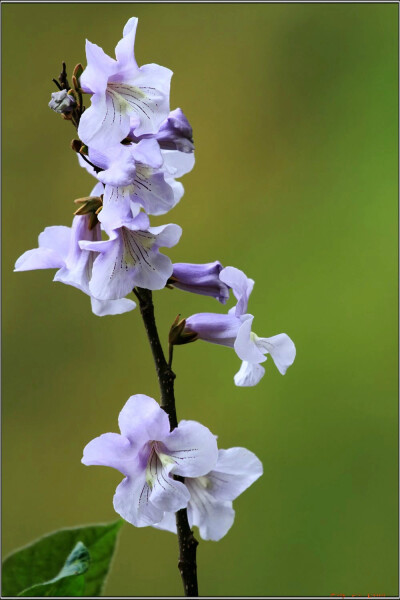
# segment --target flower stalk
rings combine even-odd
[[[167,363],[159,337],[155,319],[154,308],[151,291],[143,288],[134,288],[134,292],[139,302],[139,307],[153,356],[161,394],[161,407],[168,415],[171,431],[178,426],[174,392],[174,381],[176,376],[171,367],[171,361]],[[186,507],[176,512],[176,520],[179,551],[179,557],[178,568],[182,579],[185,596],[198,597],[196,551],[198,543],[189,525]],[[176,475],[173,478],[184,483],[184,478]]]

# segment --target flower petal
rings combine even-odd
[[[130,397],[120,412],[118,420],[120,430],[123,435],[136,445],[142,447],[144,443],[152,440],[163,441],[169,434],[170,427],[167,414],[153,398],[142,394],[138,394]]]
[[[54,281],[58,281],[75,287],[89,295],[89,281],[91,276],[94,257],[93,253],[86,250],[81,249],[79,242],[84,241],[97,241],[101,238],[100,226],[97,224],[93,229],[89,229],[89,219],[88,215],[74,217],[71,230],[71,236],[68,255],[66,258],[65,265],[55,274]]]
[[[157,252],[153,252],[144,258],[142,253],[139,259],[140,260],[140,264],[135,270],[134,274],[133,285],[136,286],[151,290],[156,290],[163,289],[172,273],[173,269],[171,260],[166,256]],[[138,245],[140,246],[140,241],[137,241]],[[144,232],[138,232],[139,234]]]
[[[82,463],[88,466],[95,465],[100,465],[115,468],[125,475],[128,475],[131,471],[135,472],[135,465],[137,462],[137,452],[128,439],[125,437],[116,433],[105,433],[90,441],[85,447],[83,451]]]
[[[135,38],[138,21],[137,17],[131,17],[125,25],[123,32],[123,38],[120,40],[115,49],[115,53],[118,64],[118,71],[125,70],[138,69],[138,67],[134,55],[134,48]]]
[[[244,448],[237,447],[226,450],[219,450],[217,463],[213,470],[207,476],[208,481],[207,490],[216,500],[227,500],[231,501],[235,499],[263,474],[263,467],[261,462],[254,453]]]
[[[223,282],[232,288],[234,294],[238,301],[235,310],[236,317],[239,317],[247,312],[248,300],[254,285],[254,281],[250,279],[240,270],[234,267],[227,267],[221,271],[220,278]]]
[[[216,262],[203,264],[179,263],[174,263],[173,268],[174,268],[170,284],[179,289],[190,292],[213,297],[223,304],[225,304],[229,297],[229,288],[219,279],[219,274],[223,267],[219,261],[214,261]]]
[[[133,77],[122,83],[113,82],[112,86],[118,94],[119,94],[130,104],[132,112],[139,117],[139,124],[135,129],[135,136],[139,136],[145,134],[156,134],[161,124],[168,115],[169,111],[169,102],[170,82],[172,75],[172,71],[156,64],[149,64],[141,67],[137,73]]]
[[[128,522],[138,527],[144,527],[159,522],[163,516],[163,511],[155,507],[149,500],[151,491],[145,479],[145,473],[144,471],[133,478],[129,477],[124,479],[117,488],[113,500],[114,510],[123,517]]]
[[[51,227],[46,227],[43,232],[39,236],[39,247],[43,248],[47,248],[52,250],[59,254],[62,259],[66,258],[68,254],[71,237],[71,228],[64,226],[53,226]]]
[[[248,387],[256,385],[261,379],[265,373],[265,369],[260,364],[256,363],[250,363],[246,361],[243,361],[240,370],[235,374],[234,379],[235,384],[240,387]]]
[[[160,147],[156,139],[152,138],[153,139],[145,139],[141,140],[138,144],[132,144],[129,148],[134,156],[136,162],[140,162],[144,165],[147,165],[153,168],[160,168],[163,163],[163,158],[161,152]]]
[[[194,152],[187,153],[176,150],[162,150],[162,156],[164,160],[164,167],[169,174],[175,178],[179,178],[188,173],[193,169],[195,162]]]
[[[109,230],[119,226],[122,221],[129,220],[133,216],[137,216],[132,213],[131,197],[133,192],[133,186],[118,186],[106,185],[104,190],[103,201],[103,206],[98,216],[99,220],[106,229]],[[140,209],[138,205],[136,212],[137,215]]]
[[[148,465],[148,477],[151,476],[151,493],[149,499],[152,504],[161,510],[174,512],[186,507],[190,498],[190,494],[186,486],[181,482],[174,480],[169,474],[174,463],[163,465],[154,451]]]
[[[98,173],[97,177],[104,185],[108,184],[114,186],[126,186],[132,184],[136,174],[136,163],[135,158],[129,148],[121,144],[113,150],[112,159],[107,160],[108,165],[106,169]],[[96,150],[88,152],[90,160],[99,166],[100,161],[95,159],[93,155],[96,154]]]
[[[158,523],[153,524],[153,528],[154,527],[158,529],[169,531],[176,534],[177,533],[176,518],[174,513],[172,512],[166,512],[163,517],[161,521]]]
[[[214,468],[218,457],[218,451],[216,437],[212,434],[208,428],[195,421],[188,421],[184,420],[179,423],[179,426],[172,431],[164,443],[166,448],[166,454],[174,460],[175,464],[171,470],[172,473],[186,477],[196,477],[204,475]]]
[[[232,502],[226,501],[218,501],[213,498],[196,479],[188,479],[186,483],[191,496],[188,508],[188,516],[190,526],[196,525],[199,529],[200,535],[204,540],[210,540],[217,541],[224,537],[233,524],[235,516],[235,512],[232,507]]]
[[[262,351],[257,346],[254,340],[254,336],[251,332],[252,323],[254,318],[251,314],[249,317],[244,320],[239,329],[234,345],[235,351],[241,360],[247,361],[253,363],[260,363],[265,361],[266,359]]]
[[[186,318],[186,326],[187,330],[196,332],[199,338],[206,341],[230,347],[234,347],[234,343],[239,329],[241,325],[241,321],[233,315],[226,314],[204,313],[199,313]]]
[[[296,349],[294,343],[287,334],[282,333],[268,338],[256,338],[256,343],[259,349],[264,352],[268,352],[271,356],[277,368],[283,376],[286,372],[287,368],[293,364],[296,354]]]
[[[130,126],[127,106],[122,99],[107,88],[107,92],[100,94],[94,94],[91,99],[91,106],[85,110],[81,117],[78,130],[78,134],[81,140],[87,145],[100,150],[109,146],[114,146],[123,140],[129,131]]]
[[[106,89],[108,77],[114,73],[117,67],[116,61],[104,53],[104,51],[98,46],[86,40],[86,48],[87,66],[80,78],[80,84],[83,90],[88,93],[103,93]]]
[[[155,227],[149,227],[148,230],[150,233],[156,236],[156,243],[157,247],[166,247],[170,248],[175,246],[179,241],[182,234],[182,229],[179,225],[173,224],[164,225]]]
[[[100,316],[114,315],[121,314],[128,312],[136,308],[136,304],[134,301],[124,298],[116,300],[99,300],[95,298],[91,297],[91,301],[92,311],[95,315]]]
[[[46,248],[37,248],[35,249],[29,250],[22,254],[16,261],[14,270],[15,272],[51,268],[58,268],[62,267],[64,263],[59,254],[53,250]]]
[[[133,183],[133,192],[131,198],[132,203],[142,206],[146,213],[153,215],[161,215],[166,213],[174,207],[183,195],[183,186],[173,180],[166,180],[163,172],[148,173],[149,170],[138,165]]]

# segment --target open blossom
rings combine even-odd
[[[221,280],[232,289],[237,301],[236,306],[230,309],[226,315],[210,313],[201,313],[193,315],[186,319],[186,331],[197,333],[197,337],[206,341],[235,348],[236,353],[243,362],[241,367],[234,379],[236,386],[252,386],[258,384],[266,370],[259,364],[267,360],[266,354],[270,354],[279,372],[283,375],[295,359],[296,351],[294,344],[287,334],[280,334],[267,338],[261,338],[251,331],[254,316],[246,313],[249,298],[255,282],[250,279],[241,271],[233,267],[227,267],[221,271],[219,276]]]
[[[234,522],[235,512],[232,506],[232,502],[255,481],[262,475],[263,471],[262,463],[253,453],[244,448],[237,447],[226,450],[219,450],[217,463],[207,475],[194,478],[185,478],[185,483],[190,493],[190,498],[187,508],[188,519],[190,527],[195,526],[199,527],[200,536],[205,540],[219,541],[228,532]],[[176,522],[174,513],[166,513],[161,521],[153,526],[176,533]]]
[[[169,112],[169,94],[172,71],[164,67],[154,64],[145,65],[139,68],[134,57],[134,44],[138,18],[131,18],[125,25],[122,38],[115,48],[116,61],[111,58],[96,44],[86,41],[87,66],[80,78],[81,87],[85,92],[93,94],[91,98],[91,105],[83,114],[80,120],[78,132],[81,140],[90,147],[100,149],[117,144],[127,136],[131,129],[131,116],[135,124],[134,131],[137,136],[150,133],[156,133]]]
[[[220,279],[219,275],[223,267],[219,261],[214,261],[216,262],[203,264],[179,263],[174,263],[172,275],[168,282],[172,286],[188,292],[214,297],[224,305],[229,297],[229,287]]]
[[[182,184],[174,180],[188,173],[194,166],[194,155],[173,150],[161,150],[158,141],[150,138],[126,145],[121,144],[98,151],[89,148],[89,158],[91,162],[102,170],[98,173],[78,154],[78,158],[82,167],[104,184],[103,208],[98,218],[105,227],[112,227],[120,219],[135,217],[142,207],[149,215],[161,215],[166,213],[178,203],[184,192]]]
[[[166,284],[173,271],[171,259],[159,252],[159,247],[172,247],[176,245],[180,238],[182,231],[178,225],[172,224],[156,227],[150,227],[147,215],[141,213],[133,219],[122,221],[117,228],[107,231],[111,239],[104,241],[83,241],[79,243],[82,249],[97,253],[93,264],[92,275],[89,286],[90,291],[93,296],[102,300],[110,300],[122,298],[132,291],[133,287],[138,286],[151,290],[162,289]]]
[[[91,294],[89,286],[95,254],[86,250],[82,250],[79,245],[79,241],[96,241],[101,239],[101,233],[99,223],[93,228],[89,229],[89,215],[74,216],[72,227],[60,226],[47,227],[39,236],[39,247],[26,252],[17,260],[14,271],[23,271],[39,269],[55,268],[59,269],[55,275],[54,280],[76,287],[91,297],[92,312],[98,316],[121,314],[134,309],[136,305],[133,301],[122,297],[116,300],[102,300],[95,297]]]
[[[171,433],[168,417],[155,400],[145,395],[138,394],[130,397],[118,416],[121,434],[107,433],[100,436],[88,443],[84,450],[82,461],[84,465],[100,465],[112,467],[120,471],[126,477],[117,487],[114,497],[114,508],[125,520],[138,527],[150,525],[161,521],[165,512],[174,512],[187,506],[191,494],[185,485],[173,478],[173,474],[185,477],[201,477],[214,468],[218,455],[216,438],[206,427],[194,421],[182,421]]]

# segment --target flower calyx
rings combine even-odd
[[[97,225],[99,221],[97,216],[102,209],[103,203],[102,197],[92,196],[88,196],[90,197],[81,198],[74,200],[74,203],[80,205],[78,209],[74,213],[74,215],[89,215],[89,230],[91,230]]]
[[[186,319],[180,319],[180,314],[178,314],[172,325],[170,329],[169,336],[169,345],[181,345],[189,343],[196,341],[198,337],[197,333],[186,328]]]

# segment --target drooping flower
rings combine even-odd
[[[232,506],[232,502],[263,474],[262,462],[251,452],[244,448],[236,447],[225,450],[219,450],[217,464],[207,475],[194,478],[185,478],[185,483],[190,493],[190,498],[187,508],[188,519],[190,527],[197,526],[202,539],[217,541],[226,535],[234,522],[235,512]],[[155,524],[154,527],[177,533],[175,515],[168,511],[159,523]]]
[[[159,252],[159,247],[173,247],[178,243],[183,229],[177,225],[173,224],[150,228],[147,214],[141,213],[133,219],[121,221],[118,227],[107,232],[111,239],[104,241],[83,241],[79,243],[82,249],[98,253],[95,258],[89,288],[92,295],[101,300],[112,300],[123,298],[136,286],[152,290],[162,289],[166,284],[173,271],[171,259]]]
[[[93,94],[91,98],[91,106],[85,110],[80,120],[78,133],[82,141],[89,146],[100,150],[119,143],[127,136],[131,128],[131,115],[135,120],[135,136],[156,132],[169,113],[169,93],[172,71],[164,67],[154,64],[145,65],[139,68],[134,57],[134,43],[138,19],[133,17],[125,25],[122,38],[115,48],[116,61],[111,58],[98,46],[86,40],[87,66],[80,78],[80,85],[85,92]]]
[[[185,477],[196,477],[204,475],[214,468],[218,455],[216,438],[206,427],[194,421],[181,421],[178,427],[171,432],[167,415],[155,400],[147,396],[139,394],[130,397],[118,416],[121,434],[107,433],[100,436],[88,443],[83,452],[82,464],[108,466],[118,470],[126,477],[117,487],[114,497],[114,509],[128,522],[139,527],[151,525],[160,521],[166,511],[174,512],[187,506],[190,496],[188,489],[183,483],[174,479],[173,474]]]
[[[293,341],[285,334],[281,334],[267,338],[261,338],[251,331],[254,316],[246,313],[249,297],[253,288],[254,281],[250,279],[241,271],[233,267],[227,267],[221,271],[219,276],[221,280],[232,289],[237,301],[236,306],[230,309],[227,315],[222,315],[211,313],[201,313],[193,315],[186,319],[186,327],[185,331],[197,333],[197,337],[206,341],[235,348],[236,353],[243,362],[241,367],[234,379],[236,386],[252,386],[258,384],[266,370],[259,364],[267,360],[266,354],[270,354],[279,372],[283,375],[295,359],[296,351]]]
[[[89,228],[90,220],[90,215],[74,216],[72,227],[60,226],[47,227],[39,236],[39,247],[26,252],[17,260],[14,271],[22,271],[52,268],[58,269],[53,280],[74,286],[91,297],[92,312],[98,316],[121,314],[134,309],[137,304],[133,301],[122,297],[116,300],[104,300],[96,298],[91,294],[89,286],[95,254],[86,250],[82,250],[79,245],[79,241],[96,241],[101,239],[101,233],[99,223],[93,228]]]
[[[229,287],[218,277],[223,267],[219,261],[203,264],[179,263],[174,263],[172,275],[167,284],[185,291],[213,297],[223,304],[226,303],[229,297]]]
[[[158,142],[161,149],[168,150],[175,150],[186,153],[194,153],[193,132],[190,123],[181,109],[177,108],[169,113],[168,117],[161,125],[158,132],[153,136]],[[136,120],[132,118],[131,125],[131,130],[127,137],[135,142],[151,137],[148,134],[137,137],[134,132],[136,125]]]

